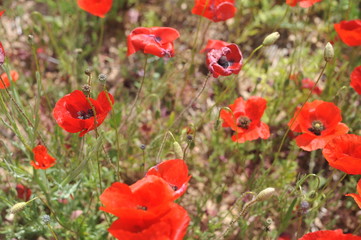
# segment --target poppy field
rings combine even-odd
[[[174,1],[141,0],[2,0],[0,6],[0,240],[79,240],[119,239],[124,240],[355,240],[361,239],[361,114],[361,2],[356,0],[181,0]]]

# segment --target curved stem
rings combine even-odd
[[[277,160],[283,145],[287,136],[287,135],[292,127],[298,116],[302,110],[304,106],[307,102],[311,96],[313,91],[317,85],[323,74],[327,65],[327,61],[324,66],[322,68],[321,73],[320,73],[318,78],[314,85],[310,90],[308,95],[302,105],[294,116],[292,121],[282,138],[281,143],[275,156],[275,161]]]

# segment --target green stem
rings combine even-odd
[[[324,71],[325,71],[327,65],[327,61],[324,66],[322,68],[321,73],[320,73],[318,78],[314,85],[310,90],[308,95],[302,105],[294,116],[294,117],[289,127],[286,131],[282,138],[281,143],[275,156],[275,161],[273,162],[277,161],[279,155],[281,151],[282,147],[289,132],[292,127],[298,116],[302,110],[304,106],[307,102],[311,96],[313,91],[317,85],[322,76]]]

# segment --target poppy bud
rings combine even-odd
[[[101,83],[105,83],[107,79],[107,75],[105,74],[99,74],[98,79]]]
[[[277,32],[274,32],[272,33],[267,36],[266,37],[263,42],[262,45],[265,46],[269,46],[273,44],[277,41],[280,36],[281,35]]]
[[[82,87],[82,90],[85,95],[89,95],[89,94],[91,90],[91,89],[90,85],[86,84],[85,83]]]
[[[272,197],[275,193],[275,188],[267,188],[263,190],[257,195],[255,200],[258,201],[263,201],[267,200]]]
[[[334,57],[334,50],[332,44],[329,42],[328,42],[325,47],[324,52],[324,58],[326,62],[330,62]]]
[[[176,157],[177,158],[182,159],[183,155],[183,151],[179,143],[175,141],[173,143],[173,147]]]
[[[10,213],[15,214],[23,210],[27,204],[27,202],[20,202],[14,205],[10,208]]]
[[[91,70],[92,69],[89,68],[85,69],[84,73],[88,76],[92,75],[91,74]]]

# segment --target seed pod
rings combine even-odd
[[[102,73],[100,75],[99,73],[98,79],[101,83],[105,83],[107,79],[107,75]]]
[[[275,188],[267,188],[263,190],[257,195],[255,200],[258,201],[263,201],[267,200],[272,197],[275,193]]]
[[[181,159],[182,159],[183,155],[183,151],[179,143],[175,141],[173,143],[173,147],[176,157],[176,158]]]
[[[18,203],[17,203],[10,208],[10,213],[15,214],[21,211],[26,207],[27,203],[28,202],[20,202]]]
[[[91,89],[90,85],[86,84],[85,83],[82,87],[82,90],[85,95],[88,95],[90,93]]]
[[[280,36],[281,35],[277,32],[274,32],[272,33],[267,36],[266,37],[263,42],[262,45],[265,46],[269,46],[273,44],[277,41]]]
[[[324,52],[324,59],[326,62],[330,62],[334,57],[334,50],[332,44],[329,42],[328,42],[325,47]]]

